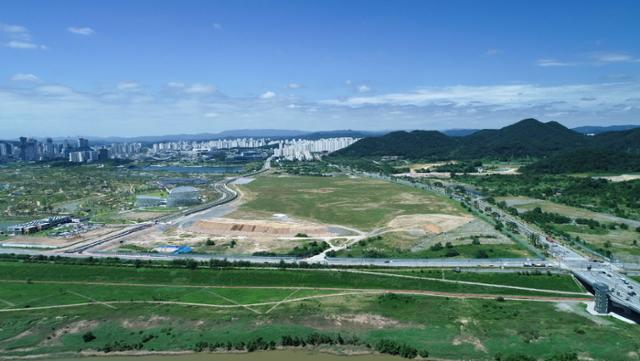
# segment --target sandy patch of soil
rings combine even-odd
[[[349,326],[367,327],[370,328],[381,329],[391,327],[397,327],[401,325],[398,321],[380,315],[370,314],[346,314],[342,315],[334,315],[326,316],[325,318],[336,326],[340,327]]]
[[[487,351],[486,347],[485,346],[481,341],[480,339],[474,336],[470,335],[460,335],[458,336],[457,336],[453,339],[452,344],[457,346],[458,345],[464,344],[464,343],[473,345],[476,350],[482,352],[486,353]]]
[[[48,345],[59,343],[61,338],[66,335],[88,331],[95,328],[100,322],[92,320],[82,320],[75,322],[71,323],[61,328],[56,330],[46,338],[48,339],[43,342],[43,344]]]
[[[624,174],[623,175],[613,176],[599,177],[595,177],[598,178],[605,179],[610,181],[613,182],[621,182],[633,180],[640,179],[640,175],[636,175]]]
[[[576,304],[570,303],[560,302],[555,305],[556,310],[564,312],[574,313],[575,314],[589,319],[595,323],[601,325],[609,325],[612,323],[605,318],[589,314],[584,308],[584,304]]]
[[[223,218],[208,220],[201,220],[195,223],[190,229],[191,231],[213,235],[249,235],[262,234],[276,236],[294,236],[299,233],[304,233],[312,237],[323,237],[332,235],[328,227],[321,225],[308,222],[289,222],[258,220],[243,220]]]
[[[122,327],[132,329],[143,329],[152,327],[156,327],[160,325],[170,319],[167,317],[160,316],[154,315],[147,319],[140,317],[133,319],[126,319],[121,322]]]
[[[337,190],[337,188],[319,188],[317,189],[312,189],[298,190],[298,192],[308,193],[323,194],[331,193]]]
[[[4,343],[8,343],[27,337],[33,334],[33,331],[31,330],[26,330],[12,337],[0,341],[0,344]]]
[[[442,214],[419,214],[415,215],[403,215],[396,217],[386,225],[391,229],[404,230],[409,230],[413,229],[435,234],[449,231],[472,221],[475,218],[467,216],[457,216]]]

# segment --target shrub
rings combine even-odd
[[[89,331],[82,335],[82,338],[85,343],[91,342],[92,341],[96,339],[96,337],[93,333]]]

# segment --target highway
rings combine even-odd
[[[616,311],[623,310],[623,316],[628,316],[635,320],[640,319],[640,283],[627,278],[623,274],[624,269],[622,264],[615,264],[606,259],[602,261],[595,260],[550,237],[543,232],[528,224],[519,218],[505,212],[495,205],[486,202],[478,192],[470,191],[463,185],[459,184],[447,187],[437,187],[412,181],[397,179],[385,176],[366,174],[366,176],[385,179],[391,181],[439,193],[447,196],[468,206],[473,207],[478,211],[493,216],[504,223],[510,222],[514,224],[518,232],[529,239],[534,239],[539,246],[547,251],[551,259],[543,264],[554,266],[569,271],[588,287],[592,287],[596,283],[602,283],[608,286],[610,302]]]

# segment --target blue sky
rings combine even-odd
[[[25,135],[39,136],[80,135],[102,136],[210,132],[237,128],[340,129],[430,129],[499,127],[527,117],[559,121],[567,125],[640,123],[640,2],[636,1],[254,1],[46,1],[16,0],[0,2],[0,139]]]

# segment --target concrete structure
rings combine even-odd
[[[196,188],[188,186],[183,186],[174,188],[170,191],[169,196],[167,200],[167,205],[171,207],[175,207],[195,205],[200,203],[199,190]]]
[[[606,284],[602,283],[594,283],[593,287],[595,295],[595,311],[602,314],[605,314],[609,312],[609,288]]]
[[[160,206],[167,203],[165,199],[161,197],[152,196],[138,195],[140,196],[136,196],[136,206],[139,207],[155,207]]]

